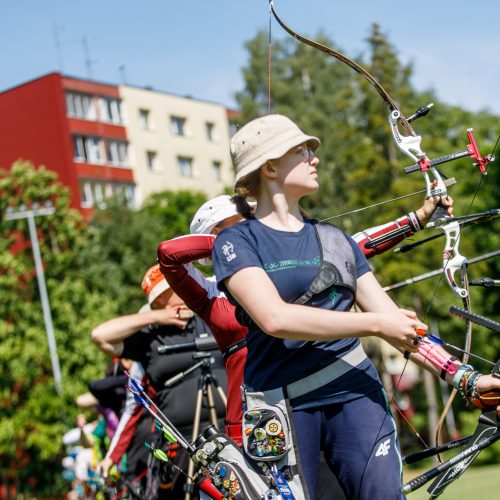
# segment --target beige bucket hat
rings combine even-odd
[[[306,135],[294,122],[284,115],[276,114],[270,114],[255,119],[247,123],[233,135],[230,145],[231,154],[236,171],[236,188],[239,180],[258,169],[269,160],[278,159],[293,148],[307,142],[314,151],[321,143],[317,137]]]

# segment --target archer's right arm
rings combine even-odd
[[[151,310],[134,314],[116,317],[97,326],[92,330],[91,335],[92,341],[107,355],[113,357],[121,357],[124,347],[124,340],[130,337],[141,329],[153,324],[164,324],[176,326],[180,328],[185,327],[186,320],[176,318],[177,310],[170,308]]]
[[[376,255],[383,253],[392,248],[408,237],[423,229],[434,212],[439,202],[448,207],[448,213],[451,217],[452,213],[453,198],[449,197],[445,199],[438,196],[434,196],[425,200],[423,205],[417,210],[386,224],[369,228],[353,235],[353,238],[356,242],[361,250],[368,259]]]
[[[220,291],[214,278],[208,278],[192,264],[193,261],[211,257],[215,235],[188,235],[162,242],[158,248],[158,260],[161,271],[176,294],[183,299],[187,306],[207,323],[217,341],[219,348],[223,351],[233,344],[246,336],[246,329],[236,320],[234,307],[229,301],[224,293]]]

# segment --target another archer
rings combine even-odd
[[[319,139],[304,134],[295,123],[281,115],[268,115],[249,122],[237,132],[230,143],[236,170],[236,192],[257,199],[256,215],[219,233],[214,244],[213,261],[219,285],[236,304],[238,318],[250,328],[247,338],[248,354],[245,372],[247,410],[291,406],[290,421],[295,428],[298,450],[277,461],[278,466],[291,465],[293,470],[300,471],[291,481],[293,488],[302,483],[306,497],[315,498],[320,450],[324,450],[326,460],[339,479],[348,498],[374,499],[401,498],[401,463],[396,432],[378,374],[361,347],[359,337],[374,336],[382,338],[402,352],[411,353],[414,360],[429,371],[461,389],[465,397],[477,399],[482,392],[500,388],[500,380],[476,372],[472,367],[463,365],[438,345],[423,348],[417,331],[425,333],[427,329],[412,311],[401,309],[387,296],[371,272],[365,258],[354,241],[339,229],[303,217],[299,207],[299,200],[319,189],[317,177]],[[248,453],[259,453],[259,442],[272,438],[275,425],[258,431],[244,418],[244,439]],[[349,312],[355,302],[363,312]]]

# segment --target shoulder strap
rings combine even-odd
[[[314,296],[334,286],[344,286],[356,293],[356,265],[354,252],[344,232],[336,226],[326,223],[318,223],[313,225],[320,248],[321,265],[318,273],[312,282],[308,290],[293,302],[299,304],[305,304]]]

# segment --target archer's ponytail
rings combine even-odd
[[[254,211],[254,207],[250,205],[244,196],[238,194],[232,196],[231,201],[235,204],[237,212],[246,219],[248,219],[253,216]]]

